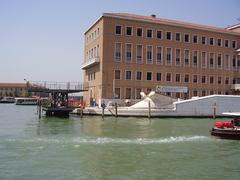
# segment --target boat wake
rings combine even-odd
[[[121,138],[115,138],[101,137],[97,138],[87,137],[67,138],[57,138],[59,139],[45,138],[25,139],[8,139],[8,142],[15,142],[17,141],[23,143],[36,143],[65,144],[74,144],[75,148],[82,144],[132,144],[159,144],[188,142],[201,141],[210,139],[209,137],[205,136],[179,136],[177,137],[157,138],[137,138],[133,139]]]
[[[102,138],[90,139],[86,139],[78,138],[74,140],[75,143],[84,144],[82,143],[91,144],[153,144],[172,143],[182,142],[193,141],[197,141],[209,138],[205,136],[188,136],[190,137],[184,136],[178,136],[180,137],[176,137],[160,138],[155,138],[151,139],[147,138],[126,139],[122,138],[114,138],[116,139],[110,138]]]

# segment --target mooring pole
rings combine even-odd
[[[102,107],[102,119],[104,119],[104,107]]]
[[[118,105],[116,101],[115,104],[115,117],[118,117]]]
[[[83,108],[81,106],[80,111],[80,117],[82,120],[83,116]]]
[[[41,100],[39,98],[38,105],[38,110],[39,120],[41,117]]]
[[[151,108],[150,101],[148,101],[148,117],[150,120],[151,116]]]
[[[216,103],[214,103],[213,112],[213,118],[215,121],[216,117]]]

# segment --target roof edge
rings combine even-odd
[[[94,23],[94,24],[91,25],[84,33],[85,36],[100,20],[101,22],[102,17],[103,19],[104,14],[103,12],[103,15],[98,18]]]
[[[146,22],[158,24],[169,25],[169,26],[182,27],[192,29],[196,29],[206,31],[215,32],[219,33],[235,35],[240,36],[240,33],[229,30],[225,28],[222,28],[222,30],[217,30],[210,29],[210,28],[211,27],[216,28],[218,27],[210,26],[209,25],[209,28],[199,27],[194,27],[190,25],[182,25],[177,23],[171,22],[157,22],[153,20],[142,19],[134,17],[130,17],[118,15],[119,14],[109,13],[103,13],[103,16],[101,17],[106,17],[122,19],[129,20],[133,20],[142,22]],[[193,24],[195,25],[199,25],[201,24]],[[186,23],[188,22],[184,22],[182,23]],[[201,25],[203,26],[205,26],[206,25]],[[132,15],[134,15],[133,13]],[[190,24],[192,24],[191,22]]]

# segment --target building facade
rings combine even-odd
[[[6,96],[17,97],[27,96],[26,83],[0,83],[0,97]]]
[[[84,93],[84,100],[88,103],[94,100],[98,102],[103,99],[140,99],[140,92],[148,89],[157,90],[159,89],[165,94],[173,97],[185,99],[195,96],[204,96],[214,94],[239,94],[240,74],[240,58],[239,54],[240,42],[240,38],[239,27],[220,28],[194,24],[158,18],[154,15],[148,16],[142,16],[123,13],[104,13],[102,17],[95,22],[85,33],[84,54],[84,61],[81,68],[84,70],[84,84],[88,91]]]

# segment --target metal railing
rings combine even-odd
[[[51,89],[66,90],[83,90],[84,87],[82,83],[78,82],[60,82],[44,81],[28,81],[27,84],[27,88],[30,89],[48,89],[53,90]]]

